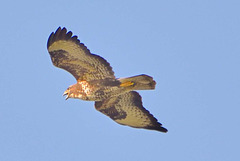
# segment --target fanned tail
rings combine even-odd
[[[155,89],[156,82],[155,82],[151,76],[146,75],[142,74],[143,75],[132,76],[134,77],[123,78],[121,78],[117,79],[121,82],[120,86],[122,87],[125,87],[129,89],[130,90],[150,90]]]

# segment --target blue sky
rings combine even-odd
[[[0,160],[5,161],[74,161],[81,160],[128,161],[165,160],[198,161],[207,160],[216,161],[239,160],[239,142],[240,131],[239,126],[240,88],[240,1],[234,0],[224,1],[204,0],[194,1],[190,0],[182,1],[173,0],[167,1],[105,1],[94,1],[74,0],[70,2],[60,0],[56,1],[31,1],[24,0],[16,2],[4,1],[0,7],[0,54],[0,87],[1,91],[0,104]],[[69,85],[75,84],[74,77],[64,71],[53,66],[46,48],[47,39],[51,32],[55,31],[59,26],[65,27],[73,32],[94,53],[100,55],[110,62],[117,77],[125,77],[140,74],[147,74],[153,76],[157,83],[156,91],[140,91],[144,106],[170,131],[166,134],[153,131],[130,128],[117,124],[94,109],[93,102],[69,99],[67,102],[62,95]]]

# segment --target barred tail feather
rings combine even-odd
[[[153,79],[153,78],[147,75],[141,74],[143,75],[132,76],[134,77],[123,78],[121,78],[117,79],[121,82],[120,86],[122,87],[125,87],[129,89],[130,90],[148,90],[155,89],[156,82]]]

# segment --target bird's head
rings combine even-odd
[[[77,84],[72,85],[67,88],[67,90],[63,93],[64,94],[62,95],[67,97],[64,99],[68,100],[66,99],[70,98],[83,99],[84,100],[86,99],[86,95],[83,90],[81,85],[77,83]]]

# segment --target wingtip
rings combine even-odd
[[[159,131],[160,132],[166,133],[169,131],[167,129],[163,127],[158,125],[159,126],[155,126],[151,127],[153,126],[149,127],[146,127],[146,129]]]
[[[59,26],[56,31],[51,33],[48,39],[47,46],[48,49],[55,41],[62,40],[70,40],[76,43],[76,44],[80,44],[80,41],[76,35],[72,36],[73,35],[71,31],[66,31],[68,30],[64,27]],[[84,46],[83,43],[82,45]],[[86,46],[85,48],[87,49]]]
[[[48,49],[51,44],[52,40],[52,39],[54,35],[54,32],[52,32],[49,37],[47,43],[47,47]]]
[[[158,127],[160,128],[154,128],[151,130],[155,130],[160,132],[167,133],[169,131],[167,129],[163,127]]]
[[[168,131],[166,128],[162,127],[157,131],[159,131],[165,133],[169,132]]]
[[[56,31],[56,32],[62,30],[61,27],[62,26],[59,26]],[[65,28],[64,26],[63,28]]]
[[[56,39],[60,34],[62,30],[65,29],[66,31],[66,29],[64,26],[63,29],[61,27],[59,26],[56,31],[51,33],[48,39],[47,44],[47,48],[51,47],[50,46]]]

